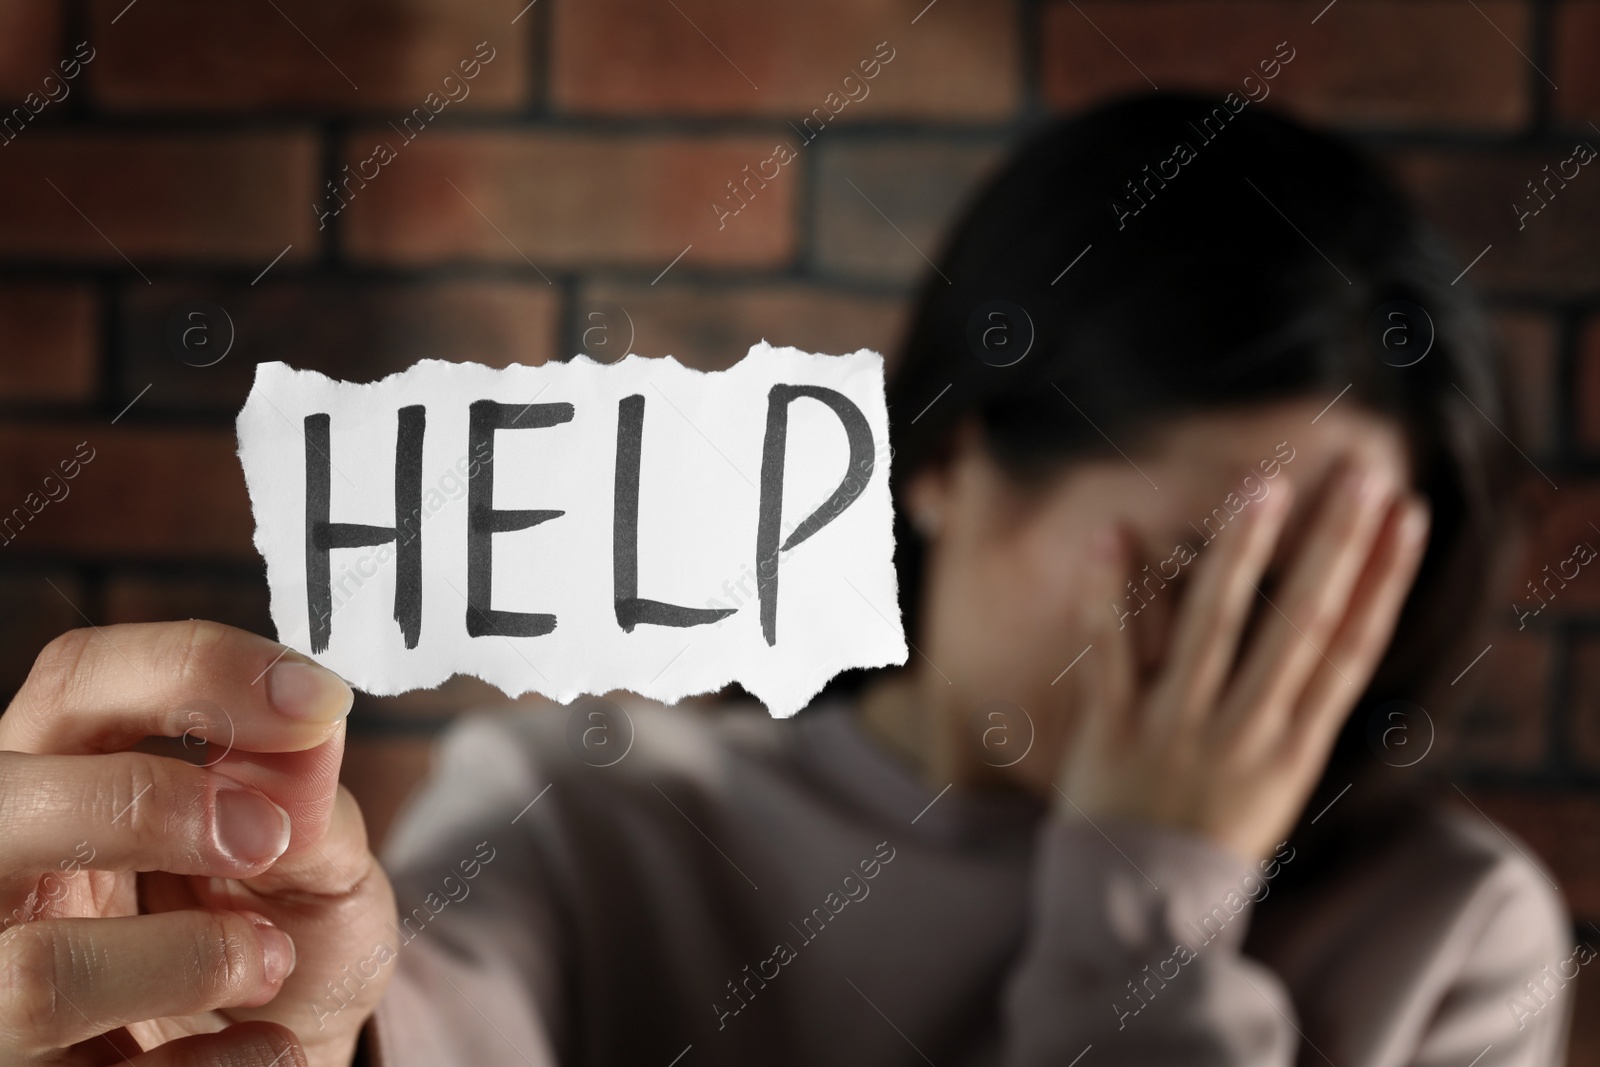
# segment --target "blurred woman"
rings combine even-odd
[[[478,1027],[467,999],[537,1063],[684,1063],[1191,1064],[1558,1064],[1571,996],[1529,997],[1526,987],[1571,955],[1570,927],[1545,875],[1483,817],[1432,804],[1416,789],[1429,764],[1398,768],[1428,743],[1422,714],[1471,655],[1457,645],[1478,613],[1505,509],[1504,410],[1486,330],[1449,257],[1376,169],[1340,142],[1266,113],[1213,100],[1162,97],[1118,103],[1040,133],[980,192],[924,286],[890,389],[902,604],[917,652],[905,670],[846,680],[794,722],[635,711],[633,751],[612,767],[571,756],[564,714],[484,722],[462,729],[393,848],[403,902],[470,845],[516,831],[482,896],[443,916],[377,1015],[385,1063],[510,1060],[502,1035]],[[514,829],[504,824],[548,785]]]
[[[329,783],[343,733],[254,737],[321,773],[270,871],[230,901],[295,937],[288,979],[239,968],[256,1008],[216,998],[135,1033],[207,1035],[229,1024],[289,1026],[311,1062],[401,1065],[1084,1064],[1558,1065],[1572,1000],[1557,972],[1572,956],[1570,925],[1545,873],[1482,816],[1429,798],[1425,712],[1465,661],[1459,642],[1479,613],[1506,509],[1505,414],[1486,333],[1449,257],[1374,167],[1342,143],[1240,101],[1165,96],[1120,102],[1038,133],[979,194],[925,285],[890,388],[902,609],[917,653],[903,670],[843,678],[798,718],[605,704],[473,718],[451,733],[432,784],[413,802],[386,855],[398,912],[346,798]],[[73,687],[32,681],[0,725],[0,748],[59,752],[38,722]],[[255,668],[276,646],[229,631],[184,661],[190,674]],[[208,864],[168,857],[149,889],[216,907]],[[149,1019],[154,993],[96,1001],[103,1018]],[[307,721],[334,723],[344,711],[298,674]],[[59,650],[44,674],[75,677]]]

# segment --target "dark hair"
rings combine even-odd
[[[1433,508],[1433,533],[1421,575],[1367,700],[1418,699],[1440,672],[1459,666],[1449,653],[1481,610],[1500,529],[1509,466],[1498,429],[1509,422],[1484,317],[1456,278],[1462,268],[1374,165],[1347,144],[1241,100],[1165,95],[1122,100],[1046,128],[1026,143],[974,199],[923,287],[889,386],[894,488],[942,455],[958,425],[973,420],[1000,467],[1023,479],[1072,457],[1129,447],[1143,429],[1186,413],[1348,390],[1342,400],[1390,417],[1405,430],[1417,461],[1418,483]],[[919,618],[922,545],[901,510],[896,529],[901,602],[909,630]],[[1390,301],[1407,301],[1431,319],[1432,347],[1419,362],[1428,325],[1421,312],[1406,311],[1410,337],[1384,338]]]

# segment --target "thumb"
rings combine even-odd
[[[1126,566],[1122,533],[1111,523],[1092,536],[1086,570],[1087,577],[1079,614],[1083,631],[1089,643],[1074,674],[1070,695],[1073,725],[1061,774],[1063,783],[1082,785],[1107,772],[1107,762],[1129,721],[1128,709],[1132,699],[1134,667],[1129,612],[1117,602]]]
[[[341,721],[327,740],[312,748],[295,752],[263,753],[233,749],[209,767],[214,771],[259,790],[289,814],[292,830],[286,857],[308,849],[327,835],[335,805],[347,726]]]

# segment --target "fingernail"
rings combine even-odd
[[[353,702],[353,693],[347,684],[335,674],[314,663],[284,659],[269,668],[266,681],[268,700],[278,712],[288,717],[309,722],[330,723],[343,718],[349,711]]]
[[[252,866],[278,858],[287,848],[290,840],[291,828],[289,813],[262,795],[246,788],[222,787],[217,790],[214,830],[215,843],[223,853],[244,864]]]
[[[1430,526],[1431,518],[1430,510],[1426,503],[1419,503],[1411,506],[1402,521],[1401,535],[1409,542],[1421,541],[1425,536]]]
[[[1354,499],[1359,497],[1366,478],[1366,470],[1359,465],[1347,462],[1340,474],[1339,481],[1337,488],[1339,493],[1348,498]]]
[[[1091,553],[1094,557],[1104,560],[1110,560],[1116,558],[1120,546],[1118,530],[1114,524],[1107,523],[1097,528],[1091,536],[1089,547]]]
[[[267,981],[274,984],[282,982],[293,971],[296,961],[296,951],[292,938],[265,918],[251,914],[250,918],[255,927],[263,951],[263,967]]]
[[[1269,493],[1261,502],[1261,517],[1274,516],[1278,513],[1287,509],[1292,502],[1294,494],[1294,483],[1284,476],[1275,489]]]
[[[1357,501],[1365,500],[1375,495],[1381,485],[1383,480],[1372,467],[1356,464],[1346,470],[1341,488],[1343,493],[1352,500]]]

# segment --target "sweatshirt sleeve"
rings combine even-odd
[[[1566,1045],[1577,992],[1574,983],[1595,957],[1600,938],[1579,936],[1575,939],[1567,910],[1548,873],[1531,859],[1508,850],[1480,880],[1461,916],[1462,942],[1451,964],[1453,973],[1410,1060],[1410,1067],[1451,1067],[1470,1062],[1479,1067],[1557,1067],[1566,1062]]]
[[[452,729],[443,745],[434,777],[410,805],[382,857],[396,891],[399,924],[392,932],[394,977],[363,1033],[364,1062],[372,1067],[475,1067],[487,1063],[520,1063],[535,1067],[554,1067],[563,1002],[558,972],[563,946],[548,864],[541,859],[538,798],[545,786],[528,745],[502,722],[479,718]]]
[[[1050,820],[1041,827],[1031,889],[1028,936],[1005,993],[1005,1063],[1010,1067],[1067,1067],[1092,1046],[1099,1061],[1139,1067],[1161,1064],[1290,1067],[1300,1046],[1294,1009],[1284,985],[1270,970],[1240,954],[1253,898],[1264,896],[1266,883],[1293,854],[1287,846],[1261,865],[1245,862],[1198,838],[1132,822]]]

